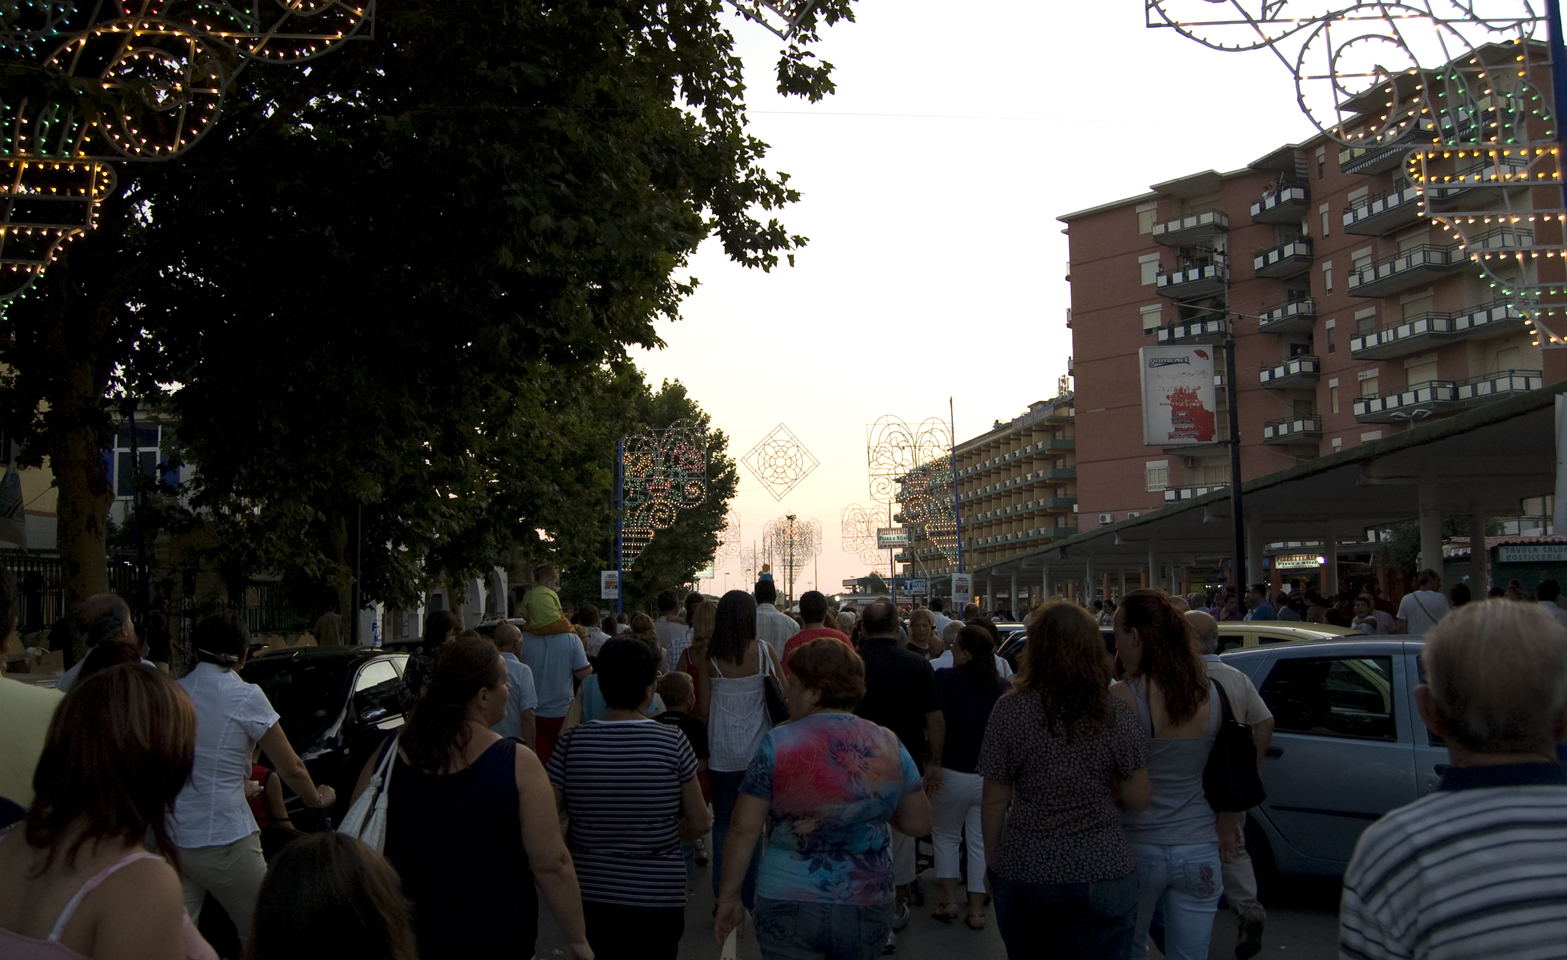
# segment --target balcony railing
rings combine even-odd
[[[1527,161],[1523,158],[1502,157],[1499,162],[1493,160],[1464,167],[1438,181],[1435,174],[1425,185],[1426,204],[1434,209],[1449,209],[1467,202],[1483,201],[1495,196],[1497,191],[1518,185],[1528,185]]]
[[[1265,196],[1250,206],[1251,217],[1254,223],[1279,223],[1297,221],[1303,216],[1309,202],[1309,190],[1305,185],[1293,184],[1284,186]]]
[[[1522,311],[1514,303],[1498,301],[1454,313],[1429,312],[1394,322],[1374,331],[1353,336],[1350,341],[1350,352],[1358,359],[1386,359],[1418,353],[1442,342],[1465,339],[1489,339],[1527,331],[1527,321]]]
[[[1212,238],[1227,231],[1229,227],[1228,215],[1219,210],[1210,210],[1154,225],[1151,238],[1157,243],[1169,245],[1178,245],[1187,244],[1197,240]]]
[[[1362,235],[1382,235],[1413,223],[1420,218],[1420,191],[1415,185],[1407,185],[1364,198],[1346,206],[1343,215],[1343,227],[1346,233]]]
[[[1405,390],[1384,396],[1378,395],[1357,398],[1352,406],[1355,419],[1360,422],[1413,422],[1431,416],[1477,406],[1496,399],[1543,388],[1543,376],[1540,370],[1510,370],[1476,376],[1462,381],[1434,380],[1410,385]]]
[[[1455,385],[1455,401],[1465,407],[1477,405],[1496,398],[1543,388],[1543,373],[1538,370],[1508,370],[1472,377]]]
[[[1351,147],[1340,150],[1338,156],[1340,171],[1346,174],[1372,174],[1386,171],[1402,166],[1405,158],[1419,140],[1429,141],[1431,137],[1429,131],[1435,130],[1435,124],[1428,120],[1419,125],[1412,124],[1391,141],[1369,144],[1363,147]],[[1421,129],[1428,131],[1424,137],[1417,136]]]
[[[1231,324],[1228,318],[1206,318],[1181,322],[1158,329],[1157,338],[1159,344],[1200,343],[1220,343],[1230,334]]]
[[[1206,485],[1166,489],[1163,493],[1165,503],[1174,503],[1197,498],[1216,491],[1227,490],[1230,485],[1226,483],[1220,483]]]
[[[1188,299],[1216,294],[1223,291],[1229,283],[1229,268],[1225,258],[1215,258],[1196,262],[1167,272],[1161,267],[1156,274],[1157,292],[1161,295],[1178,299]]]
[[[1316,304],[1313,298],[1307,297],[1283,303],[1264,312],[1259,316],[1258,332],[1277,333],[1308,332],[1313,329],[1316,319]]]
[[[1281,278],[1298,275],[1309,267],[1313,259],[1313,250],[1311,241],[1304,239],[1295,239],[1269,249],[1258,252],[1254,257],[1254,271],[1258,277]]]
[[[1285,418],[1269,422],[1264,425],[1263,438],[1265,444],[1282,444],[1308,442],[1320,439],[1322,432],[1322,420],[1318,415]]]
[[[1350,272],[1348,282],[1348,291],[1351,295],[1365,297],[1381,297],[1427,283],[1434,277],[1455,272],[1468,263],[1467,255],[1457,248],[1428,245],[1421,245],[1401,252],[1396,256],[1377,262],[1367,264]]]
[[[1310,355],[1299,355],[1290,359],[1279,365],[1261,370],[1260,375],[1261,385],[1266,388],[1278,388],[1315,381],[1320,377],[1321,363],[1319,357]]]

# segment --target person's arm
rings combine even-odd
[[[930,835],[933,825],[933,811],[927,792],[922,789],[904,794],[890,822],[895,829],[909,837],[924,837]]]
[[[536,750],[536,713],[534,709],[529,708],[522,711],[520,715],[521,738],[530,749]]]
[[[330,786],[316,786],[309,772],[292,747],[280,723],[274,723],[258,742],[277,773],[309,808],[330,808],[335,802],[335,793]]]
[[[939,709],[926,713],[926,728],[929,747],[929,755],[924,773],[926,784],[925,792],[932,796],[940,791],[942,784],[942,760],[945,742],[945,721],[943,712]],[[922,832],[912,836],[925,836]]]
[[[275,824],[287,824],[292,825],[289,812],[284,801],[281,779],[275,771],[269,773],[264,786],[267,808]]]
[[[572,859],[566,847],[559,823],[554,790],[536,756],[530,750],[515,750],[515,779],[518,788],[522,838],[530,868],[563,935],[568,955],[575,960],[592,960],[593,952],[587,941],[579,886]]]
[[[1219,814],[1216,826],[1220,851],[1221,861],[1225,863],[1232,862],[1244,843],[1243,832],[1244,812],[1227,812]]]
[[[681,785],[681,799],[682,817],[680,823],[680,835],[683,840],[694,840],[706,834],[711,827],[712,819],[705,800],[702,795],[699,781],[694,776]]]
[[[1258,768],[1260,770],[1271,740],[1275,727],[1275,719],[1270,717],[1252,725],[1253,736],[1256,747]]]
[[[768,801],[750,794],[740,793],[732,812],[724,849],[718,853],[723,857],[722,887],[719,892],[714,927],[715,940],[721,947],[731,930],[743,926],[745,912],[741,899],[741,890],[753,852],[760,837],[769,809]]]
[[[707,718],[711,694],[711,681],[707,672],[707,667],[704,663],[695,673],[696,689],[696,702],[691,707],[691,715],[705,722]]]
[[[1136,769],[1129,777],[1112,779],[1112,791],[1118,804],[1123,808],[1133,811],[1144,811],[1151,805],[1152,791],[1151,781],[1145,765]]]
[[[987,778],[983,781],[981,807],[983,843],[988,873],[992,861],[999,859],[1003,831],[1006,815],[1013,801],[1015,788],[1012,784]]]
[[[1408,625],[1407,620],[1398,617],[1394,622],[1394,629],[1389,632],[1401,634],[1407,633],[1408,629]]]
[[[90,944],[80,944],[96,960],[183,960],[187,956],[182,931],[184,909],[179,876],[170,864],[159,860],[143,860],[126,866],[104,881],[105,894],[97,898],[103,905]]]

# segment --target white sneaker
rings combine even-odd
[[[892,928],[895,931],[904,929],[908,925],[911,915],[911,910],[908,904],[904,903],[901,913],[895,911]]]
[[[882,950],[883,956],[893,954],[896,950],[896,932],[890,932]]]

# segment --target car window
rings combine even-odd
[[[263,657],[247,663],[241,672],[244,679],[260,687],[279,716],[282,727],[296,751],[309,743],[337,720],[347,693],[348,679],[345,662],[338,660],[296,660],[291,657]]]
[[[390,660],[377,660],[366,665],[359,673],[355,681],[354,696],[354,710],[356,715],[368,707],[379,706],[394,710],[400,685],[400,679],[397,670]]]
[[[1446,747],[1446,741],[1441,735],[1431,730],[1422,723],[1422,727],[1425,727],[1428,745],[1434,747]],[[1424,684],[1428,683],[1423,657],[1417,656],[1413,658],[1417,666],[1418,672],[1418,684]]]
[[[1264,633],[1258,633],[1258,645],[1276,644],[1290,642],[1294,639],[1293,637]]]
[[[1282,659],[1275,664],[1259,692],[1275,716],[1276,731],[1315,735],[1396,741],[1397,733],[1393,709],[1391,657],[1306,657]]]

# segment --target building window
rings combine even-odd
[[[1139,261],[1142,285],[1152,285],[1156,283],[1159,266],[1159,253],[1140,256]]]
[[[1327,237],[1330,235],[1330,206],[1327,204],[1322,204],[1319,208],[1321,223],[1321,237]]]
[[[1332,261],[1325,261],[1321,266],[1323,281],[1324,294],[1329,295],[1333,293],[1333,286]]]
[[[1338,414],[1340,411],[1339,390],[1338,386],[1334,385],[1329,388],[1330,404],[1330,409],[1333,414]]]
[[[1319,180],[1325,179],[1326,167],[1326,148],[1319,146],[1316,150],[1316,161],[1318,177]]]
[[[1136,209],[1138,220],[1139,234],[1151,234],[1155,225],[1157,213],[1157,203],[1146,203],[1139,205]]]
[[[1359,377],[1360,397],[1373,397],[1378,395],[1379,371],[1374,370],[1370,371],[1362,371]]]
[[[117,432],[113,451],[106,450],[103,455],[105,470],[116,498],[130,500],[136,493],[135,477],[138,472],[146,477],[158,477],[165,485],[177,488],[180,481],[180,468],[169,463],[165,448],[173,443],[173,429],[161,425],[140,423],[132,430],[130,423],[124,423]],[[139,461],[139,469],[133,466],[133,461]]]
[[[1329,318],[1324,323],[1326,342],[1327,340],[1327,353],[1331,354],[1336,352],[1336,344],[1335,340],[1336,332],[1336,318]]]
[[[1146,462],[1145,468],[1146,472],[1147,488],[1148,492],[1159,492],[1168,488],[1168,460]]]
[[[1151,333],[1162,325],[1162,305],[1153,305],[1142,307],[1140,311],[1143,333]]]

